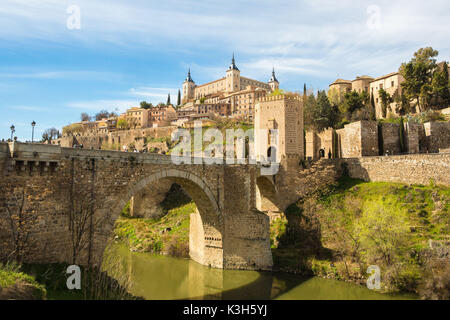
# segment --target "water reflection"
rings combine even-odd
[[[104,267],[110,275],[121,281],[127,281],[132,294],[149,299],[220,299],[229,300],[274,299],[379,299],[406,299],[412,297],[404,296],[391,296],[379,294],[364,287],[339,281],[329,280],[318,278],[304,278],[289,274],[251,271],[222,270],[205,267],[191,260],[160,256],[142,253],[132,253],[123,245],[114,244],[109,247],[105,255],[110,258],[105,259]]]

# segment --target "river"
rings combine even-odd
[[[122,244],[111,244],[105,253],[106,258],[103,267],[110,275],[128,286],[130,293],[148,299],[222,299],[226,300],[237,299],[247,299],[320,300],[324,299],[333,300],[376,300],[413,299],[413,296],[405,295],[392,295],[382,294],[362,286],[346,282],[315,277],[307,278],[285,273],[260,272],[255,271],[221,270],[203,266],[191,260],[144,253],[131,252]]]

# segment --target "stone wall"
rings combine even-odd
[[[402,151],[400,137],[400,124],[396,123],[382,123],[379,125],[373,121],[358,121],[344,126],[344,128],[336,130],[330,129],[325,130],[320,133],[310,131],[306,132],[306,159],[316,160],[320,159],[320,150],[324,149],[324,157],[328,158],[328,153],[331,149],[332,158],[352,158],[365,156],[390,155],[406,153],[410,154],[447,152],[450,148],[450,122],[431,122],[423,124],[419,124],[412,122],[405,122],[403,133],[404,151]],[[336,134],[336,139],[333,139],[333,134]]]
[[[219,268],[238,269],[270,269],[272,265],[269,235],[269,217],[256,210],[255,188],[259,170],[257,165],[235,165],[173,164],[169,156],[152,154],[97,150],[64,148],[52,145],[11,143],[7,148],[2,143],[0,157],[3,170],[0,181],[0,260],[9,258],[16,248],[10,216],[20,222],[23,218],[22,228],[19,232],[27,242],[20,250],[23,262],[38,263],[62,262],[97,265],[101,263],[104,249],[112,234],[114,223],[128,200],[163,181],[174,182],[180,185],[196,204],[201,218],[203,234],[203,247],[195,250],[192,257],[199,263]],[[74,255],[73,237],[76,232],[78,219],[88,215],[88,228],[82,232],[82,244]]]
[[[130,216],[135,217],[141,217],[153,219],[162,217],[164,213],[163,209],[160,204],[165,198],[171,187],[174,182],[169,179],[165,179],[160,181],[156,184],[144,189],[140,192],[133,196],[130,201]]]
[[[382,141],[382,146],[383,150],[381,150],[381,154],[395,155],[401,153],[400,138],[400,125],[396,123],[382,123],[380,127],[381,127]]]
[[[427,151],[431,153],[438,153],[442,149],[446,149],[450,148],[450,122],[429,122],[424,124],[425,133],[427,146]]]
[[[338,143],[339,157],[344,158],[348,158],[366,156],[374,156],[379,154],[378,145],[378,127],[376,121],[358,121],[345,125],[344,128],[336,131],[338,136]]]
[[[328,128],[319,133],[312,131],[307,131],[305,136],[306,144],[306,159],[316,160],[321,159],[320,150],[323,150],[323,157],[328,158],[328,157],[333,158],[337,157],[336,150],[336,141],[337,141],[334,137],[336,133],[334,129]]]
[[[339,160],[346,164],[350,177],[362,179],[366,181],[374,181],[397,182],[411,184],[429,184],[432,180],[437,184],[446,185],[450,185],[450,154],[413,154],[409,155],[385,156],[346,159]]]
[[[406,122],[405,124],[404,122],[404,133],[405,147],[407,151],[407,153],[413,154],[420,153],[420,130],[422,127],[421,125],[410,122]]]
[[[83,144],[83,148],[92,149],[111,149],[122,150],[124,146],[128,147],[130,144],[134,144],[137,149],[140,150],[145,146],[146,140],[170,137],[173,131],[174,131],[178,128],[174,126],[150,128],[124,130],[118,130],[110,132],[89,132],[82,134],[78,134],[67,136],[63,136],[62,138],[52,141],[52,144],[59,145],[63,147],[72,147],[74,144],[79,145]],[[166,151],[164,147],[164,143],[157,142],[153,143],[147,143],[151,147],[157,148],[161,151]]]

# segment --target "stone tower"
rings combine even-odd
[[[304,159],[303,109],[303,103],[301,97],[293,94],[283,95],[267,96],[259,99],[255,107],[255,136],[256,156],[259,161],[269,158],[274,159],[274,154],[276,154],[276,161],[286,168],[297,170],[301,159]],[[269,135],[266,131],[270,131]]]
[[[268,83],[269,83],[272,92],[278,89],[279,89],[279,83],[275,75],[275,72],[273,67],[272,74],[272,75]]]
[[[183,96],[182,103],[185,103],[194,98],[195,84],[191,77],[190,71],[190,67],[186,78],[184,82],[183,83],[182,90],[183,88]]]
[[[233,52],[232,62],[229,67],[226,73],[226,91],[229,92],[235,92],[240,90],[240,71],[237,67],[235,63],[234,53]]]

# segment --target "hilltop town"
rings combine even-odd
[[[178,94],[177,104],[171,104],[170,93],[166,102],[155,106],[143,100],[139,107],[132,107],[119,115],[107,112],[99,113],[93,122],[87,114],[82,114],[83,121],[71,124],[63,128],[61,136],[47,142],[67,147],[78,146],[87,148],[145,152],[168,153],[171,147],[170,134],[179,127],[192,128],[195,121],[201,121],[204,128],[227,125],[250,127],[255,126],[255,109],[268,97],[286,94],[298,96],[302,106],[304,129],[304,158],[316,160],[322,157],[335,158],[415,153],[446,152],[450,147],[450,123],[448,119],[450,112],[448,77],[450,66],[444,61],[437,64],[434,58],[438,52],[430,48],[424,48],[415,53],[410,62],[402,64],[398,71],[376,77],[358,76],[353,80],[338,79],[331,83],[328,91],[308,92],[305,84],[303,94],[287,92],[281,89],[274,68],[269,79],[265,82],[241,76],[234,55],[224,77],[198,85],[193,81],[190,68]],[[414,68],[428,68],[428,79],[417,79],[414,74]]]
[[[64,127],[62,137],[45,140],[46,144],[24,143],[0,143],[1,190],[5,193],[0,206],[4,213],[0,222],[2,248],[0,258],[9,257],[12,252],[24,261],[44,263],[62,261],[96,266],[102,263],[106,246],[112,235],[135,251],[187,256],[201,265],[222,269],[274,270],[316,275],[359,283],[367,277],[367,265],[378,265],[383,271],[383,288],[388,292],[420,292],[421,297],[446,299],[448,293],[443,280],[448,271],[448,232],[448,200],[450,140],[448,65],[434,62],[435,51],[426,47],[418,51],[410,62],[401,65],[399,73],[371,79],[367,76],[357,77],[354,81],[338,80],[332,83],[328,91],[294,93],[281,90],[274,69],[268,83],[241,77],[234,56],[224,78],[197,87],[189,71],[176,105],[171,104],[170,95],[166,103],[154,107],[146,101],[120,115],[101,111],[92,122],[87,114],[82,114],[83,121]],[[200,148],[194,143],[194,159],[190,153],[178,164],[170,154],[175,150],[171,134],[180,127],[188,129],[183,134],[203,132],[203,128],[233,129],[234,134],[224,154],[222,141],[203,141]],[[189,197],[187,207],[179,207],[175,198],[167,198],[181,190]],[[160,210],[166,200],[185,213],[174,216]],[[254,129],[254,158],[241,133],[248,135]],[[75,227],[79,216],[81,225],[90,220],[89,227],[78,232]],[[218,156],[206,153],[210,145],[217,147]],[[146,229],[143,233],[135,233],[135,222]],[[9,227],[23,236],[10,237]],[[164,220],[164,225],[149,226],[152,222]],[[22,214],[24,200],[28,201],[26,215]],[[187,151],[193,145],[183,137]],[[23,187],[22,195],[17,195],[17,186]],[[9,208],[16,208],[14,217]],[[85,246],[79,246],[82,236]]]

